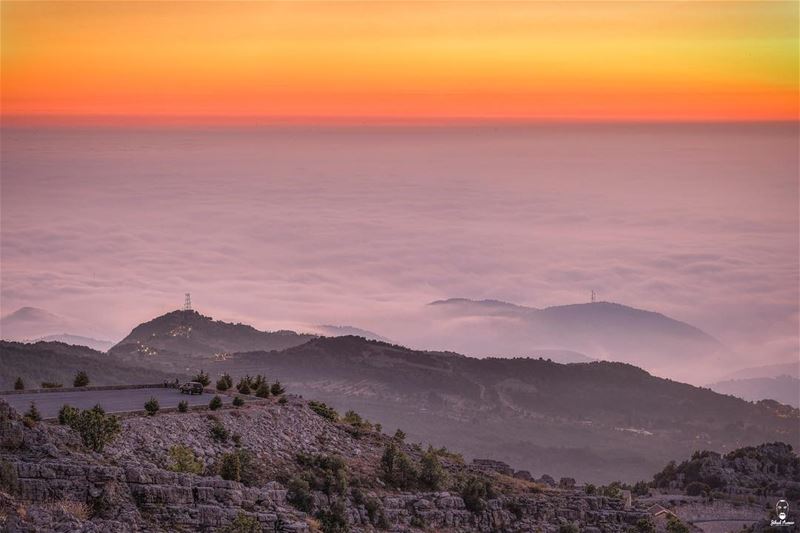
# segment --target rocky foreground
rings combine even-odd
[[[33,531],[217,531],[240,532],[269,531],[557,531],[561,530],[626,531],[647,515],[643,511],[630,508],[622,498],[588,494],[567,484],[556,488],[491,470],[491,462],[467,466],[458,455],[403,442],[402,435],[387,436],[353,415],[341,422],[323,407],[293,397],[256,405],[251,403],[235,409],[128,417],[120,421],[120,433],[100,451],[92,451],[77,432],[66,425],[24,419],[0,401],[0,527],[12,532]]]

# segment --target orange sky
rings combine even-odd
[[[372,2],[326,3],[206,2],[3,2],[2,7],[2,114],[27,120],[55,115],[68,122],[85,120],[87,116],[162,122],[199,117],[208,121],[343,120],[352,118],[394,120],[484,119],[543,120],[796,120],[798,113],[798,2],[513,2]]]

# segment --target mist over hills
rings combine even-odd
[[[22,378],[27,388],[38,388],[43,381],[70,386],[77,371],[83,370],[89,373],[92,385],[104,385],[157,383],[177,377],[175,374],[141,366],[129,365],[106,354],[84,346],[76,346],[59,342],[47,342],[25,343],[6,341],[0,341],[0,390],[11,390],[17,377]]]
[[[774,402],[751,403],[705,389],[656,377],[630,364],[603,361],[562,364],[542,358],[475,358],[448,351],[423,351],[353,336],[330,338],[284,332],[263,332],[246,325],[222,323],[193,311],[175,311],[141,325],[109,352],[109,357],[122,363],[190,375],[203,367],[214,379],[225,371],[236,377],[261,373],[286,383],[290,390],[329,403],[342,410],[353,409],[388,428],[402,427],[414,440],[444,444],[474,457],[495,457],[531,471],[557,473],[591,481],[609,481],[612,477],[633,480],[646,477],[668,461],[688,454],[699,447],[723,451],[750,444],[778,440],[800,445],[798,411]],[[671,331],[714,345],[702,332],[657,315],[611,306],[612,324],[615,314],[642,316],[648,327]],[[557,309],[555,313],[573,316],[575,309]],[[491,308],[509,309],[509,304],[490,303]],[[589,314],[610,307],[596,304]]]
[[[444,348],[474,356],[534,355],[539,349],[556,349],[573,350],[595,359],[611,360],[631,363],[659,375],[687,381],[697,380],[695,373],[699,367],[712,367],[728,354],[726,347],[712,336],[695,327],[658,313],[609,302],[597,302],[549,307],[541,309],[517,305],[496,300],[473,300],[461,298],[434,301],[427,307],[434,317],[449,334],[446,341],[431,340],[431,347]]]

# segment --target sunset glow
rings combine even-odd
[[[797,120],[798,113],[797,2],[728,2],[400,3],[380,2],[320,3],[212,2],[94,3],[2,2],[2,113],[8,119],[77,121],[130,118],[154,123],[191,120],[244,123],[277,120],[333,121],[350,119],[416,121],[447,119],[666,121],[741,120]]]

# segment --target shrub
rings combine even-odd
[[[101,406],[97,405],[91,409],[83,410],[71,420],[67,420],[67,424],[73,429],[79,433],[85,446],[95,451],[99,452],[103,450],[104,446],[113,440],[121,430],[119,420],[116,416],[110,415],[106,415],[104,410]]]
[[[69,425],[73,421],[74,421],[79,414],[79,410],[69,405],[64,404],[59,411],[58,420],[60,425]]]
[[[419,477],[419,481],[423,488],[432,491],[439,491],[444,482],[445,474],[439,460],[438,455],[431,445],[428,449],[422,456]]]
[[[288,403],[288,399],[284,396],[281,396],[278,401],[278,403],[282,405]]]
[[[406,434],[402,430],[398,428],[395,433],[393,437],[394,440],[400,443],[404,442],[406,438]]]
[[[279,381],[277,381],[272,384],[270,391],[273,396],[279,396],[285,393],[285,389],[284,388]]]
[[[670,515],[668,518],[666,528],[667,532],[672,533],[689,533],[689,528],[679,519],[673,515]]]
[[[218,442],[226,442],[229,436],[229,431],[225,427],[220,421],[217,420],[213,423],[210,431],[212,439]]]
[[[334,422],[338,421],[339,416],[336,410],[322,402],[310,401],[308,405],[315,413]]]
[[[24,414],[24,418],[26,418],[36,422],[40,421],[42,419],[41,414],[35,404],[35,402],[31,402],[29,410]]]
[[[226,391],[232,387],[233,383],[232,379],[230,375],[224,372],[216,384],[216,389],[220,391]]]
[[[685,489],[686,494],[690,496],[697,496],[706,495],[710,493],[711,487],[704,483],[695,481],[688,484]]]
[[[239,482],[241,479],[241,461],[238,453],[224,453],[221,459],[218,468],[219,475],[224,479]]]
[[[311,492],[309,483],[300,477],[296,476],[289,481],[287,488],[287,501],[292,505],[299,510],[307,513],[310,512],[313,506],[313,496]]]
[[[188,412],[189,408],[188,402],[185,400],[181,400],[178,404],[177,408],[179,412],[184,413]]]
[[[209,403],[209,409],[212,410],[217,410],[221,408],[223,404],[222,399],[218,396],[214,396]]]
[[[14,384],[14,390],[24,390],[25,387],[24,382],[21,377],[17,377]]]
[[[244,378],[241,378],[237,386],[238,393],[247,395],[251,394],[250,378],[248,376]]]
[[[169,451],[169,456],[172,462],[168,468],[172,471],[177,472],[184,473],[199,474],[203,472],[203,467],[202,463],[198,461],[192,449],[182,445],[173,445]]]
[[[579,533],[579,531],[578,527],[571,523],[567,524],[562,524],[559,528],[559,533]]]
[[[81,370],[76,375],[73,382],[73,387],[85,387],[89,385],[89,379],[88,375],[85,371]]]
[[[151,416],[155,415],[160,409],[160,405],[157,399],[152,397],[144,404],[144,408],[148,415]]]
[[[382,424],[378,423],[377,422],[374,426],[374,430],[378,433],[382,433]]]
[[[239,407],[245,404],[244,400],[240,397],[238,396],[233,399],[232,403],[235,407]]]
[[[236,433],[231,436],[231,439],[236,447],[241,447],[241,435],[237,433]]]
[[[342,421],[350,425],[360,433],[372,430],[372,424],[367,420],[362,418],[359,414],[351,410],[346,412]]]
[[[636,533],[656,533],[656,527],[652,521],[649,517],[645,517],[638,520],[635,525],[633,531]]]
[[[334,455],[314,455],[298,454],[297,461],[300,465],[307,467],[306,477],[313,489],[322,491],[329,496],[333,494],[345,494],[348,484],[348,476],[347,465],[342,457]]]
[[[467,509],[473,513],[479,513],[486,509],[486,505],[485,499],[489,496],[490,491],[490,487],[487,481],[472,477],[465,482],[461,490],[461,495]]]
[[[268,398],[270,394],[270,390],[269,386],[265,383],[261,383],[263,384],[260,384],[256,391],[255,395],[260,398]]]
[[[317,515],[320,522],[321,530],[325,533],[347,533],[349,529],[346,518],[346,509],[343,503],[337,500],[330,505],[328,509],[322,511]]]
[[[402,490],[407,490],[415,486],[418,480],[418,473],[412,461],[405,453],[398,449],[394,442],[390,442],[385,449],[381,459],[381,478],[389,485]]]
[[[266,384],[268,388],[269,385],[265,377],[260,374],[259,373],[256,377],[251,379],[248,377],[249,381],[249,385],[252,390],[255,391],[263,384]]]
[[[204,387],[208,386],[211,382],[209,374],[204,372],[203,370],[199,370],[201,371],[191,379],[193,381],[201,383]]]
[[[0,489],[7,493],[14,494],[18,488],[18,476],[16,467],[11,463],[5,460],[0,460]]]
[[[63,387],[63,383],[51,382],[41,382],[41,388],[48,389],[55,388],[59,388]]]
[[[222,529],[222,533],[262,533],[262,528],[256,517],[247,515],[242,511],[240,511],[234,520],[229,525]]]

